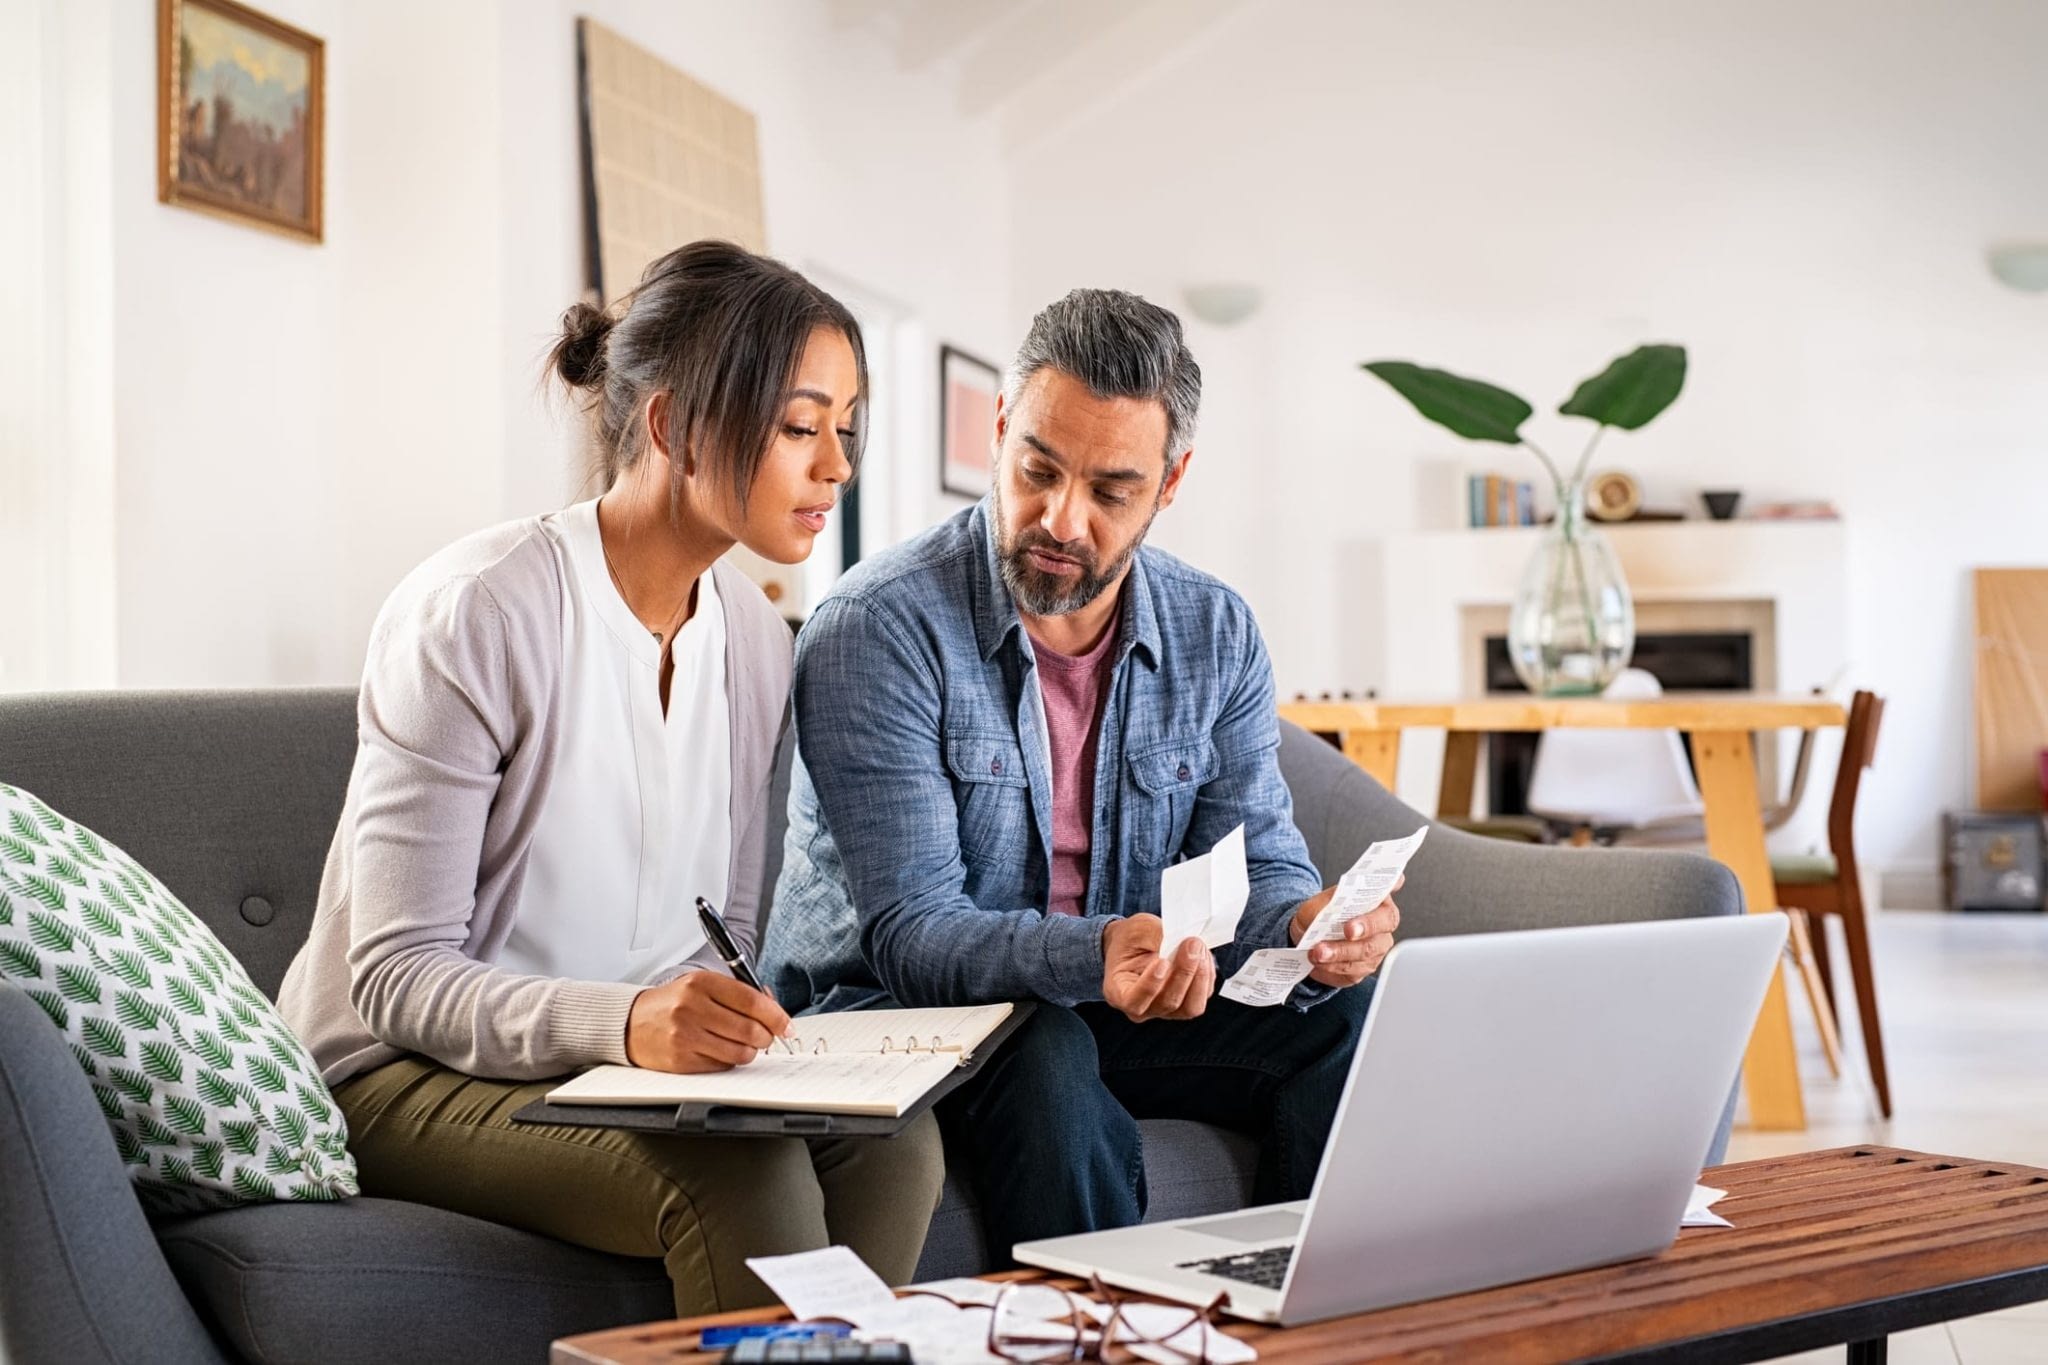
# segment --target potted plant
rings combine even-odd
[[[1634,606],[1610,542],[1585,519],[1585,481],[1588,463],[1606,429],[1636,430],[1648,424],[1680,396],[1688,359],[1683,346],[1655,344],[1639,347],[1583,382],[1558,410],[1561,415],[1591,420],[1596,426],[1568,477],[1548,454],[1522,434],[1522,424],[1534,414],[1532,406],[1517,395],[1485,382],[1401,361],[1375,361],[1362,365],[1409,401],[1422,416],[1465,438],[1525,447],[1542,463],[1554,486],[1558,511],[1525,571],[1510,612],[1508,646],[1515,671],[1530,690],[1541,695],[1598,694],[1627,664],[1634,645]]]

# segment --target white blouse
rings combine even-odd
[[[666,716],[659,695],[660,643],[630,610],[607,571],[594,499],[542,519],[562,565],[564,654],[562,724],[555,770],[535,834],[517,916],[497,963],[512,971],[591,981],[655,983],[687,961],[715,967],[694,907],[698,895],[724,909],[731,859],[731,727],[726,685],[726,621],[711,573],[698,578],[696,609],[673,641],[674,668]]]

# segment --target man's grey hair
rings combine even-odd
[[[1003,389],[1005,411],[1014,411],[1022,392],[1036,372],[1049,366],[1085,384],[1097,399],[1128,398],[1159,401],[1167,416],[1166,457],[1170,462],[1191,447],[1195,433],[1201,390],[1201,372],[1184,341],[1182,323],[1174,313],[1133,294],[1118,290],[1078,289],[1038,312],[1005,377]]]

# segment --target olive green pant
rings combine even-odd
[[[677,1314],[687,1316],[772,1304],[774,1297],[744,1263],[747,1258],[810,1250],[836,1243],[848,1245],[893,1286],[912,1280],[944,1173],[939,1130],[927,1112],[898,1137],[825,1140],[705,1137],[613,1129],[512,1124],[511,1115],[558,1084],[479,1080],[418,1057],[408,1057],[346,1081],[336,1089],[365,1195],[414,1201],[518,1227],[606,1253],[663,1258],[673,1289]]]

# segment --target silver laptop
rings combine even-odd
[[[1023,1243],[1013,1249],[1019,1261],[1189,1303],[1205,1304],[1226,1292],[1231,1315],[1291,1325],[1652,1255],[1672,1244],[1788,933],[1782,913],[1421,939],[1397,945],[1384,964],[1310,1199],[1222,1215]]]

